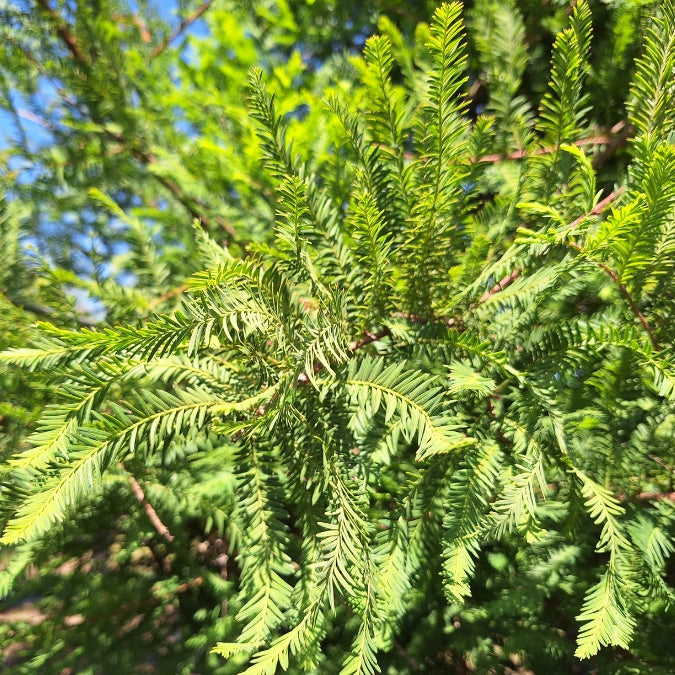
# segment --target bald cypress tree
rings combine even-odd
[[[593,77],[593,16],[586,2],[577,2],[552,42],[548,86],[537,97],[527,91],[528,49],[524,16],[511,3],[482,2],[465,13],[459,4],[442,4],[409,46],[386,20],[381,35],[368,38],[362,55],[333,65],[329,79],[307,74],[298,51],[270,69],[236,24],[236,9],[220,10],[221,30],[233,31],[232,54],[217,63],[214,45],[194,43],[202,62],[181,61],[174,91],[152,73],[164,67],[167,41],[148,42],[149,67],[130,51],[112,73],[109,60],[129,30],[145,39],[150,23],[82,14],[71,32],[66,16],[39,2],[41,16],[79,67],[66,75],[91,97],[70,103],[68,122],[87,143],[87,156],[51,156],[63,172],[63,191],[50,196],[49,209],[77,211],[68,248],[41,221],[42,257],[16,263],[26,273],[24,311],[39,307],[41,322],[0,356],[8,377],[32,382],[38,419],[23,442],[14,429],[3,464],[3,593],[9,594],[30,561],[43,560],[45,580],[59,550],[100,535],[122,541],[122,551],[106,542],[101,596],[115,613],[110,587],[121,561],[151,556],[154,585],[146,597],[123,600],[149,629],[167,620],[169,602],[178,603],[183,646],[170,665],[219,672],[410,672],[426,668],[496,668],[509,657],[538,672],[568,672],[573,667],[670,667],[672,656],[657,646],[660,627],[671,624],[673,524],[673,262],[675,258],[674,7],[666,2],[648,20],[626,103],[627,119],[610,134],[600,130],[588,79]],[[88,604],[81,616],[87,639],[64,659],[95,668],[96,613]],[[283,37],[293,11],[279,2],[274,29]],[[21,218],[9,208],[6,247],[16,240]],[[67,298],[74,287],[93,308],[86,317]],[[6,411],[30,426],[30,408],[15,401]],[[181,125],[155,125],[153,115],[170,117],[181,109]],[[86,266],[78,269],[73,243],[87,251]],[[58,650],[40,646],[48,668]],[[198,91],[200,79],[223,88]]]

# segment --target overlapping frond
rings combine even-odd
[[[588,65],[588,51],[590,47],[591,29],[591,14],[586,2],[575,3],[570,26],[558,34],[553,47],[550,88],[542,100],[538,125],[538,129],[542,132],[546,143],[558,148],[563,143],[570,143],[577,139],[581,133],[584,111],[584,100],[582,88]]]
[[[609,553],[609,561],[600,581],[587,592],[581,613],[577,618],[582,624],[577,642],[578,646],[575,654],[582,659],[596,653],[601,646],[612,644],[626,648],[630,641],[636,623],[627,606],[626,586],[629,582],[630,570],[628,559],[630,544],[616,518],[624,512],[617,501],[608,491],[578,470],[576,474],[581,483],[581,490],[586,500],[586,508],[594,522],[603,526],[596,551]]]
[[[69,511],[87,490],[95,489],[100,482],[101,474],[113,461],[137,450],[142,445],[145,451],[154,452],[174,434],[186,434],[203,426],[210,409],[217,401],[198,390],[182,391],[179,396],[163,392],[154,393],[147,391],[138,396],[137,402],[123,407],[118,404],[111,404],[112,412],[97,415],[97,423],[80,427],[69,439],[67,461],[61,465],[57,464],[35,484],[30,496],[26,498],[6,525],[1,542],[7,545],[35,539],[50,529],[54,523],[63,521]]]
[[[369,131],[374,141],[380,144],[380,159],[387,168],[391,197],[389,201],[394,200],[395,206],[390,212],[396,215],[399,228],[410,219],[413,205],[412,176],[414,165],[410,157],[406,157],[406,143],[409,132],[410,116],[403,91],[394,87],[391,78],[391,72],[395,64],[390,40],[384,36],[373,36],[367,41],[364,50],[364,58],[366,65],[364,76],[364,83],[368,90],[372,107],[368,112],[367,118]]]
[[[40,539],[56,529],[125,460],[181,474],[186,464],[219,468],[194,494],[215,493],[207,521],[227,542],[234,563],[214,586],[232,595],[227,638],[214,649],[246,675],[272,675],[280,669],[320,672],[327,659],[344,674],[373,675],[411,617],[428,619],[440,636],[451,630],[441,588],[453,610],[473,617],[472,588],[482,587],[490,609],[510,615],[517,587],[545,599],[560,591],[569,607],[580,608],[576,656],[586,659],[608,646],[628,647],[641,615],[673,597],[667,571],[673,548],[672,485],[654,467],[671,467],[675,381],[672,320],[675,247],[675,149],[672,140],[675,13],[669,1],[652,22],[633,85],[630,115],[637,137],[625,151],[634,160],[620,188],[598,169],[604,156],[588,147],[584,86],[590,63],[591,29],[588,3],[578,1],[553,46],[550,80],[536,121],[520,84],[527,65],[525,25],[514,2],[479,1],[467,16],[479,81],[466,98],[468,54],[459,3],[440,5],[413,56],[399,45],[395,28],[367,41],[363,60],[352,60],[363,81],[348,102],[338,85],[322,114],[329,128],[318,156],[294,151],[286,133],[297,120],[280,115],[260,69],[251,71],[248,101],[267,175],[261,181],[270,238],[227,249],[197,229],[195,254],[167,309],[136,324],[70,330],[62,323],[40,324],[37,342],[2,352],[0,363],[29,372],[46,387],[49,399],[35,428],[2,468],[3,545],[15,547],[0,580],[0,595],[8,591]],[[149,272],[158,242],[108,196],[96,191],[91,194],[128,227]],[[152,283],[158,289],[168,281],[165,267],[157,265]],[[327,636],[340,644],[324,654]],[[495,600],[494,588],[512,588]]]
[[[405,362],[386,366],[381,359],[366,359],[353,362],[343,380],[361,413],[373,418],[382,407],[386,424],[396,414],[401,420],[401,435],[408,442],[415,440],[417,447],[416,459],[421,461],[438,454],[443,454],[473,444],[476,440],[460,432],[461,426],[452,423],[449,417],[441,413],[442,405],[439,397],[440,389],[428,375],[418,370],[407,370]]]
[[[498,538],[502,537],[506,533],[536,521],[536,511],[538,503],[546,493],[546,485],[544,465],[544,458],[535,439],[529,439],[528,453],[517,467],[513,475],[509,476],[503,491],[493,506],[493,510],[490,516],[490,534]],[[521,431],[516,429],[516,434]]]
[[[466,82],[465,66],[467,58],[460,15],[462,7],[456,3],[440,5],[431,23],[429,48],[433,67],[428,76],[428,86],[418,123],[417,133],[421,152],[426,161],[418,165],[416,195],[411,224],[406,235],[405,253],[410,259],[408,286],[409,301],[414,312],[428,311],[429,304],[440,291],[434,289],[453,258],[457,223],[455,210],[463,191],[462,183],[468,172],[468,122],[464,114],[467,105],[460,92]]]
[[[349,278],[349,269],[350,255],[340,228],[341,216],[337,208],[320,185],[305,162],[300,157],[292,155],[292,148],[287,144],[285,128],[282,118],[277,114],[273,97],[268,92],[260,69],[253,69],[250,79],[251,94],[249,101],[251,115],[258,124],[257,129],[265,159],[272,173],[279,179],[294,177],[305,184],[306,215],[312,227],[312,243],[322,242],[324,251],[317,263],[326,277],[344,281]]]
[[[477,452],[468,453],[462,466],[454,475],[452,484],[449,489],[447,510],[443,522],[444,531],[443,568],[445,593],[452,602],[470,595],[469,583],[474,571],[474,560],[480,548],[480,536],[484,528],[484,522],[502,459],[502,452],[496,444],[485,443],[478,446]]]
[[[672,84],[675,74],[675,12],[671,3],[663,3],[660,16],[652,17],[646,36],[643,55],[637,59],[637,68],[631,88],[631,98],[629,102],[630,120],[635,127],[638,135],[651,136],[656,133],[659,137],[665,137],[675,124],[675,102]]]
[[[525,41],[525,29],[522,18],[514,2],[495,2],[491,0],[484,0],[476,4],[471,13],[471,33],[477,47],[489,95],[486,110],[494,119],[496,149],[505,154],[515,149],[522,150],[529,145],[532,133],[533,115],[526,98],[519,93],[523,74],[527,66],[528,56]]]
[[[579,2],[574,5],[569,27],[557,34],[553,47],[549,87],[541,102],[536,128],[542,138],[543,145],[554,150],[551,155],[535,156],[530,159],[532,170],[527,191],[533,193],[545,203],[553,194],[553,186],[564,184],[570,175],[569,160],[557,150],[565,143],[572,143],[580,138],[584,128],[587,98],[582,90],[588,71],[589,53],[591,37],[591,14],[586,2]]]
[[[272,467],[266,467],[260,452],[253,444],[249,452],[240,457],[241,470],[239,476],[240,485],[238,509],[241,535],[241,549],[239,557],[242,568],[241,589],[245,601],[236,618],[244,626],[237,641],[249,649],[257,649],[268,642],[275,630],[284,620],[284,614],[290,608],[292,587],[288,581],[293,573],[290,557],[286,551],[288,540],[286,521],[287,517],[283,504],[283,493],[271,474]]]
[[[11,551],[9,559],[6,563],[4,568],[0,573],[0,600],[4,600],[11,592],[14,585],[17,579],[34,558],[35,552],[35,543],[29,544],[25,543],[14,547]]]

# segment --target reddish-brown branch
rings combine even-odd
[[[608,266],[604,263],[600,262],[598,264],[605,272],[616,284],[620,292],[629,305],[632,311],[638,319],[646,332],[654,349],[659,351],[660,347],[654,335],[653,331],[646,318],[637,305],[625,285],[622,284],[617,274]],[[621,194],[622,188],[612,192],[602,200],[587,214],[576,219],[570,226],[571,229],[579,225],[587,215],[597,215],[601,212]],[[479,304],[484,302],[495,294],[500,292],[514,281],[521,273],[521,269],[516,269],[505,277],[482,296],[479,300]],[[573,242],[567,242],[570,247],[579,252],[582,248]]]
[[[160,536],[170,543],[174,541],[174,537],[159,517],[153,506],[149,502],[146,497],[142,487],[133,475],[129,473],[129,481],[135,497],[143,507],[151,523]],[[126,471],[125,464],[121,463],[122,468]]]
[[[586,137],[573,142],[573,145],[580,147],[589,145],[593,146],[606,145],[606,149],[593,160],[593,167],[597,168],[616,152],[618,148],[624,145],[632,132],[632,128],[623,122],[612,128],[612,134],[606,134]],[[540,148],[533,150],[518,150],[506,155],[500,154],[491,154],[471,159],[475,163],[495,163],[507,160],[517,160],[537,156],[543,156],[557,152],[561,148],[557,146]]]
[[[151,58],[155,58],[160,55],[163,51],[189,27],[206,12],[214,0],[206,0],[202,5],[193,12],[190,16],[183,20],[172,34],[164,38],[161,43],[156,46],[151,53]]]
[[[597,170],[607,162],[621,147],[625,146],[634,131],[633,127],[625,121],[619,121],[610,131],[612,135],[611,139],[606,148],[592,159],[592,167]]]
[[[405,649],[400,643],[395,640],[393,644],[395,648],[401,655],[406,661],[409,665],[412,671],[416,672],[420,670],[418,663],[415,660]]]
[[[351,343],[350,348],[351,351],[355,351],[367,345],[391,334],[389,329],[385,328],[376,333],[372,333],[368,331],[364,333],[363,337],[358,340]]]
[[[439,321],[445,324],[448,328],[457,326],[459,322],[457,318],[453,317],[434,316],[432,317],[421,316],[403,312],[394,312],[391,317],[398,318],[402,318],[412,323],[425,324],[434,321]]]
[[[55,126],[51,122],[29,110],[21,109],[17,109],[16,113],[18,117],[24,119],[40,126],[51,131],[55,131]]]
[[[202,211],[196,209],[188,195],[187,196],[176,182],[168,178],[153,173],[154,178],[165,187],[183,206],[186,209],[193,220],[197,220],[211,230],[214,226],[214,221]],[[216,216],[214,220],[217,225],[227,232],[233,239],[237,237],[233,227],[220,217]],[[204,206],[202,203],[197,206]]]
[[[570,229],[576,228],[584,219],[590,215],[598,215],[604,211],[611,203],[619,197],[623,190],[622,187],[617,190],[612,192],[594,206],[588,214],[581,216],[570,224]],[[490,289],[482,295],[478,302],[474,307],[486,301],[492,296],[503,290],[516,280],[522,272],[519,267],[507,275]],[[578,246],[572,245],[575,250],[579,250]]]
[[[583,222],[584,219],[590,215],[598,215],[604,211],[608,206],[622,194],[624,188],[621,187],[612,192],[595,205],[588,214],[585,214],[579,217],[570,224],[570,229],[573,229]]]
[[[630,494],[628,495],[623,492],[615,493],[614,497],[619,503],[636,502],[644,502],[667,501],[675,502],[675,492],[670,490],[666,491],[642,492],[635,494]],[[557,482],[547,483],[547,490],[554,491],[561,489],[561,484]]]
[[[628,303],[631,309],[642,325],[645,331],[648,335],[653,348],[658,351],[660,347],[646,318],[637,305],[625,285],[620,280],[619,275],[606,264],[602,262],[597,262],[598,266],[615,282],[621,294]],[[577,252],[581,252],[582,248],[577,244],[573,242],[568,242],[568,246]]]
[[[490,297],[503,290],[516,280],[520,275],[522,271],[520,268],[517,268],[497,283],[488,291],[482,295],[478,302],[483,303],[489,299]]]
[[[637,495],[637,499],[641,501],[670,501],[675,502],[675,492],[642,492]]]
[[[89,62],[81,49],[77,40],[70,30],[66,22],[60,17],[56,11],[51,8],[46,0],[36,0],[37,5],[46,13],[55,24],[58,37],[62,40],[74,58],[83,66],[89,66]]]
[[[180,295],[184,293],[188,288],[186,284],[183,284],[169,291],[168,291],[152,301],[150,304],[150,308],[153,309],[167,300]]]

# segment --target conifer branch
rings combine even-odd
[[[191,197],[172,179],[154,172],[150,172],[151,176],[168,190],[174,197],[188,212],[192,220],[202,223],[209,229],[214,230],[216,225],[225,231],[234,241],[237,237],[236,230],[220,216],[215,216],[213,220],[204,211],[207,205]],[[128,149],[137,160],[146,165],[153,165],[158,163],[157,157],[154,153],[141,148],[125,139],[123,135],[112,131],[106,128],[105,133],[110,136],[124,147]]]
[[[598,134],[575,140],[571,143],[577,147],[592,146],[606,146],[604,150],[592,159],[593,168],[598,169],[605,163],[622,147],[626,144],[635,130],[628,123],[621,121],[614,126],[608,134]],[[483,163],[494,164],[506,161],[513,161],[554,154],[560,151],[560,146],[546,146],[541,148],[516,150],[506,154],[493,153],[470,158],[470,163],[479,164]],[[416,159],[415,153],[405,152],[403,156],[408,160]],[[389,145],[376,143],[376,147],[389,149]]]
[[[599,263],[599,265],[617,285],[621,293],[628,303],[631,309],[642,325],[649,337],[651,344],[657,352],[661,349],[656,339],[652,329],[646,318],[632,297],[626,286],[622,283],[617,275],[609,266],[604,263]]]
[[[606,208],[622,194],[624,188],[621,187],[612,192],[596,204],[587,214],[580,216],[569,225],[569,229],[571,230],[577,227],[590,215],[598,215],[603,212]],[[523,269],[516,269],[503,278],[488,291],[485,292],[478,301],[479,304],[484,302],[494,295],[505,289],[521,275]]]
[[[622,186],[611,192],[591,209],[589,213],[578,217],[570,224],[569,229],[572,230],[582,223],[584,219],[590,215],[599,215],[614,201],[623,193],[624,187]]]
[[[38,5],[49,17],[56,27],[57,36],[63,41],[73,57],[83,66],[89,68],[90,64],[88,59],[84,54],[80,46],[78,41],[71,31],[67,23],[60,17],[56,11],[51,8],[46,0],[35,0]]]
[[[53,123],[29,110],[21,109],[17,109],[16,112],[17,116],[21,118],[31,122],[51,131],[55,131],[56,127]]]
[[[608,645],[626,649],[643,614],[672,593],[668,570],[674,520],[651,502],[675,503],[667,455],[668,405],[675,394],[675,378],[664,320],[671,315],[675,194],[671,73],[675,65],[673,26],[671,0],[646,35],[646,56],[639,62],[631,120],[639,136],[626,152],[634,160],[614,190],[599,200],[598,170],[634,133],[625,121],[605,133],[592,131],[585,85],[592,31],[588,2],[578,0],[554,43],[549,87],[537,113],[526,86],[525,21],[515,3],[475,3],[469,23],[492,99],[485,114],[468,108],[465,94],[468,66],[460,3],[439,6],[429,28],[426,87],[406,61],[405,46],[386,37],[370,39],[349,102],[338,88],[327,119],[316,109],[306,120],[285,114],[297,97],[267,93],[261,68],[251,71],[249,104],[258,139],[244,138],[247,161],[263,152],[264,166],[235,165],[232,178],[251,188],[261,170],[275,194],[274,227],[263,231],[270,212],[267,194],[240,195],[254,210],[238,219],[258,256],[223,248],[207,231],[227,228],[214,197],[171,173],[158,146],[163,131],[116,112],[116,103],[71,110],[78,140],[91,132],[145,179],[138,195],[167,195],[197,220],[195,261],[185,262],[144,233],[143,208],[128,217],[110,197],[120,176],[90,192],[137,235],[129,259],[139,267],[139,293],[114,285],[102,304],[126,300],[118,315],[136,316],[180,295],[180,307],[142,322],[73,331],[40,322],[34,347],[16,346],[0,355],[0,363],[24,369],[51,395],[35,430],[4,466],[3,499],[8,515],[2,543],[16,550],[15,564],[0,575],[0,595],[30,559],[25,548],[57,540],[56,529],[98,488],[105,470],[120,464],[151,529],[132,535],[149,546],[160,575],[171,570],[164,544],[177,541],[145,493],[169,463],[180,479],[161,508],[170,524],[195,515],[214,537],[227,531],[227,555],[198,557],[195,567],[216,562],[221,568],[203,578],[210,589],[236,593],[238,637],[214,649],[250,674],[268,675],[278,669],[319,671],[334,655],[345,674],[372,675],[399,665],[418,671],[426,657],[418,639],[401,641],[399,633],[410,617],[436,612],[433,625],[456,620],[429,591],[440,578],[447,599],[473,606],[472,589],[497,610],[515,597],[510,564],[513,546],[527,547],[519,562],[534,591],[548,598],[563,566],[570,591],[581,598],[575,654],[586,659]],[[77,102],[104,91],[107,63],[127,82],[112,56],[75,28],[59,23],[72,15],[39,0],[52,53],[70,54],[58,74],[79,70]],[[213,3],[196,1],[197,8],[153,47],[142,23],[123,34],[153,58],[181,51],[168,49]],[[14,426],[13,410],[33,412],[13,392],[0,409],[3,435]],[[487,552],[498,583],[486,586],[477,560]],[[0,249],[8,247],[11,275],[18,247],[0,226]],[[145,486],[121,462],[147,462]],[[319,153],[303,152],[319,128],[326,144]],[[110,151],[86,147],[87,156],[111,166]],[[515,229],[518,209],[531,215],[536,227]],[[570,543],[566,533],[587,515],[583,536]],[[10,227],[21,227],[25,211],[7,210]],[[238,573],[226,579],[228,555],[236,556]],[[617,409],[641,424],[614,424]],[[495,10],[481,28],[479,4]],[[219,168],[221,156],[204,164],[204,176]],[[443,648],[436,659],[458,660],[456,652]],[[184,496],[190,499],[190,513],[178,513]],[[11,297],[42,297],[19,288]],[[225,153],[242,139],[243,122]],[[533,619],[546,618],[538,602]]]
[[[151,172],[152,176],[167,189],[188,212],[191,218],[199,221],[212,230],[215,224],[224,230],[234,241],[237,236],[233,228],[221,216],[216,216],[212,219],[204,211],[205,205],[189,197],[181,187],[173,180],[164,176]],[[57,34],[68,48],[71,54],[83,67],[90,68],[90,63],[68,26],[50,6],[46,0],[36,0],[37,3],[56,25]],[[176,31],[158,46],[152,54],[153,58],[163,51],[174,40],[206,11],[211,5],[214,0],[207,0],[189,17],[183,21]],[[133,156],[145,164],[155,164],[157,160],[156,156],[152,153],[134,146],[122,135],[104,127],[104,132],[119,143],[130,150]]]

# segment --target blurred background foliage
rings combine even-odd
[[[364,68],[360,53],[367,37],[378,31],[392,39],[401,72],[415,79],[422,63],[428,21],[437,3],[427,0],[230,0],[161,2],[114,0],[0,0],[0,350],[28,344],[35,336],[35,321],[45,319],[64,327],[134,321],[176,308],[187,278],[197,270],[193,221],[237,255],[270,242],[276,204],[246,105],[246,84],[251,66],[262,66],[297,153],[312,160],[320,184],[340,180],[339,128],[326,123],[325,101],[335,92],[358,103],[365,94],[357,78]],[[38,549],[24,550],[31,563],[0,610],[0,668],[6,673],[233,673],[238,667],[208,653],[217,640],[232,639],[235,608],[222,606],[236,567],[220,534],[232,490],[222,456],[202,440],[198,448],[177,448],[151,465],[129,464],[110,473],[99,496],[77,514],[76,524],[49,536]],[[674,616],[642,627],[640,661],[614,650],[581,665],[574,658],[574,614],[588,580],[571,573],[580,548],[594,545],[580,534],[578,545],[552,551],[498,551],[481,561],[473,596],[460,621],[438,588],[439,605],[409,616],[402,633],[415,627],[416,642],[382,657],[384,672],[523,672],[521,654],[527,654],[528,668],[537,673],[672,673],[675,659],[668,645]],[[513,107],[512,124],[536,111],[547,84],[551,46],[571,10],[565,0],[508,2],[480,0],[464,3],[469,42],[469,115],[504,104]],[[627,164],[622,148],[630,134],[624,103],[646,23],[658,2],[639,0],[590,1],[595,29],[588,89],[589,120],[609,151],[600,167],[599,188],[612,186]],[[28,373],[0,372],[0,454],[14,453],[50,396],[49,386],[32,382]],[[148,517],[147,502],[161,514],[174,539],[162,539]],[[540,576],[520,573],[523,555],[542,557]],[[495,149],[502,154],[518,152],[518,133],[512,130],[510,145]],[[8,591],[0,571],[0,594]],[[508,72],[523,75],[509,82]]]

